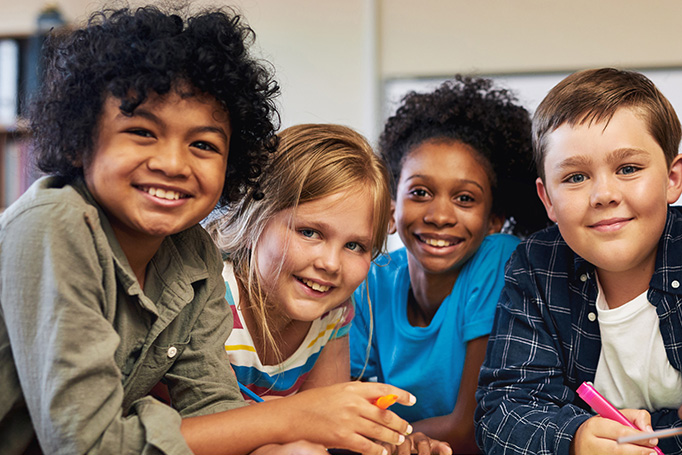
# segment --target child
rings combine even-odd
[[[39,167],[50,175],[38,181],[0,217],[0,365],[3,391],[0,400],[0,454],[31,453],[248,453],[261,446],[260,453],[295,451],[321,455],[325,445],[347,435],[345,448],[379,454],[383,449],[368,438],[389,442],[402,441],[408,425],[388,411],[379,411],[369,400],[393,392],[406,404],[410,395],[396,388],[362,389],[349,411],[330,398],[329,408],[337,413],[328,417],[324,394],[301,396],[300,401],[323,404],[305,413],[277,404],[246,408],[222,348],[233,321],[225,306],[221,257],[207,233],[198,224],[216,205],[239,201],[240,193],[252,187],[275,144],[273,95],[279,90],[264,67],[247,55],[246,46],[254,33],[233,12],[210,11],[187,18],[148,7],[133,11],[126,9],[95,14],[84,28],[54,39],[48,44],[46,80],[31,117]],[[147,394],[162,378],[168,383],[174,409],[164,405]],[[358,409],[368,414],[365,420],[353,419]],[[290,424],[312,419],[318,426]],[[304,439],[312,441],[277,446]]]
[[[682,403],[682,365],[678,348],[682,335],[682,258],[679,242],[682,231],[682,214],[678,207],[668,207],[682,194],[682,161],[677,152],[682,134],[679,121],[670,103],[644,75],[609,68],[581,71],[567,77],[549,92],[536,111],[533,121],[534,155],[538,168],[537,191],[549,216],[557,225],[533,235],[518,247],[506,270],[506,279],[477,392],[476,439],[486,453],[550,454],[652,453],[657,440],[618,445],[616,439],[638,431],[595,415],[575,391],[585,381],[589,381],[641,430],[682,425],[677,411]],[[660,439],[659,448],[666,454],[682,454],[682,438]]]
[[[533,208],[534,189],[530,158],[530,120],[526,110],[517,105],[509,92],[494,88],[491,81],[458,76],[431,93],[407,95],[397,113],[389,119],[380,140],[381,153],[387,160],[394,178],[392,213],[392,231],[397,231],[405,247],[388,255],[371,267],[367,283],[356,291],[356,314],[351,330],[351,372],[354,377],[373,378],[409,390],[418,398],[413,408],[395,407],[396,412],[429,437],[449,442],[454,452],[469,453],[477,451],[474,439],[473,419],[475,387],[503,278],[503,267],[519,240],[510,234],[497,234],[506,220],[520,234],[546,224],[539,202]]]
[[[227,257],[223,273],[227,286],[227,298],[234,315],[235,327],[224,345],[239,382],[262,399],[292,395],[300,391],[350,381],[348,331],[353,314],[352,293],[366,277],[371,261],[384,249],[390,209],[390,196],[387,170],[365,139],[347,126],[324,124],[306,124],[291,127],[280,133],[278,150],[268,168],[257,197],[248,197],[232,207],[211,225],[214,238]],[[432,442],[433,452],[450,453],[444,444]]]
[[[386,240],[390,203],[387,169],[363,137],[351,129],[340,125],[308,124],[290,127],[279,134],[279,147],[261,187],[262,199],[247,198],[218,220],[214,235],[217,244],[227,254],[223,273],[227,286],[227,299],[234,314],[235,328],[224,345],[239,381],[259,396],[285,396],[313,387],[350,380],[347,334],[354,310],[349,297],[365,278],[371,262],[383,248]]]

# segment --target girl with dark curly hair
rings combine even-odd
[[[478,452],[474,437],[473,415],[476,404],[474,398],[479,370],[484,357],[498,296],[504,283],[504,265],[519,241],[516,236],[499,233],[502,228],[521,235],[546,225],[547,221],[536,197],[532,161],[529,116],[508,91],[495,88],[490,80],[457,76],[429,94],[407,94],[395,115],[388,120],[380,140],[380,150],[393,174],[391,230],[398,233],[405,247],[378,260],[371,267],[367,282],[356,291],[356,315],[350,332],[352,376],[365,379],[372,378],[409,390],[417,397],[417,404],[411,408],[396,406],[396,413],[413,424],[415,430],[435,439],[449,442],[455,454]]]
[[[83,28],[52,37],[47,44],[45,84],[36,98],[30,121],[38,166],[46,174],[0,217],[0,374],[3,390],[0,399],[0,454],[39,453],[112,453],[235,454],[260,452],[324,454],[324,444],[350,426],[337,424],[345,417],[288,405],[284,400],[246,408],[223,345],[232,327],[232,315],[226,304],[221,255],[199,223],[217,206],[238,202],[243,194],[256,194],[262,168],[276,147],[274,95],[279,92],[266,67],[247,53],[254,32],[231,10],[211,10],[183,18],[181,9],[172,12],[148,7],[97,12]],[[391,414],[379,431],[362,418],[370,437],[397,441],[408,429],[407,423]],[[165,405],[148,394],[160,380],[168,386],[172,407]],[[347,448],[381,454],[381,446],[360,438],[346,443]],[[316,400],[325,412],[324,397],[315,394],[307,400]]]

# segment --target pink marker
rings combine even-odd
[[[641,430],[632,423],[616,408],[594,388],[592,384],[588,382],[584,382],[578,387],[577,391],[578,395],[602,417],[610,419],[637,430]],[[653,449],[660,455],[664,455],[662,451],[657,446]]]

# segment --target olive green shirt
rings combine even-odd
[[[0,217],[0,455],[22,454],[37,438],[43,453],[191,454],[180,432],[181,418],[226,410],[245,405],[223,348],[232,326],[232,315],[226,303],[221,256],[205,231],[198,225],[166,238],[147,268],[145,288],[142,292],[105,216],[80,180],[68,183],[52,176],[39,180]],[[146,395],[162,377],[168,384],[174,409]]]

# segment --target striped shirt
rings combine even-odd
[[[312,323],[307,335],[297,350],[288,358],[276,365],[263,365],[255,349],[253,340],[247,328],[242,314],[239,308],[239,293],[231,264],[226,260],[223,273],[227,289],[225,297],[234,315],[234,327],[224,345],[231,364],[239,382],[259,396],[289,396],[298,391],[312,369],[324,346],[331,340],[347,336],[354,313],[354,306],[350,299],[340,306],[324,314]]]

